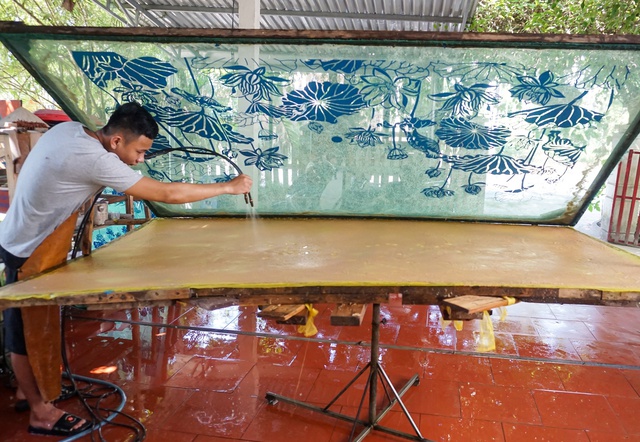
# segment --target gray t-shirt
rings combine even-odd
[[[116,154],[107,152],[96,139],[86,134],[82,125],[77,122],[67,122],[56,125],[43,135],[29,154],[20,172],[17,182],[16,190],[5,218],[0,224],[0,244],[5,250],[18,257],[29,257],[37,246],[89,198],[105,187],[111,187],[118,191],[123,192],[138,182],[143,177],[120,160]]]

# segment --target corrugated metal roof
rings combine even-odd
[[[463,31],[468,21],[475,11],[477,0],[260,0],[260,29],[333,30],[405,31]],[[252,0],[92,0],[123,22],[126,26],[148,26],[194,28],[217,28],[230,29],[239,27],[238,2]]]

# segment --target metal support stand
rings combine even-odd
[[[323,408],[282,396],[271,392],[267,392],[266,398],[270,405],[281,401],[289,403],[322,413],[326,415],[353,423],[349,441],[361,442],[372,430],[384,432],[402,438],[423,442],[433,442],[428,439],[423,438],[418,428],[401,399],[411,386],[416,386],[419,382],[418,375],[414,375],[400,390],[396,390],[392,384],[387,374],[378,362],[379,355],[380,315],[380,304],[373,304],[371,351],[371,358],[367,365],[359,371],[355,377]],[[368,379],[355,417],[350,416],[335,412],[328,409],[368,370],[369,372]],[[406,433],[377,424],[395,404],[399,404],[405,416],[409,421],[415,433],[411,434]],[[378,384],[378,378],[384,390],[389,403],[379,411],[377,409],[376,400]],[[369,394],[369,407],[367,419],[359,419],[367,394]],[[356,435],[356,429],[359,425],[365,427]]]

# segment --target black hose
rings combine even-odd
[[[61,328],[62,352],[62,359],[65,377],[70,380],[74,390],[84,407],[90,415],[93,425],[91,428],[65,439],[60,442],[70,442],[86,435],[90,434],[92,442],[94,439],[94,433],[97,433],[100,442],[106,442],[102,434],[102,428],[106,425],[113,425],[129,429],[136,436],[131,440],[134,442],[140,442],[144,440],[146,436],[146,429],[140,421],[122,411],[126,403],[126,396],[123,390],[114,384],[107,381],[89,378],[73,374],[72,375],[66,351],[65,340],[66,320],[68,316],[67,309],[70,308],[64,305],[62,309]],[[101,406],[101,401],[114,394],[120,395],[120,402],[116,409],[108,409]],[[101,391],[91,388],[79,390],[76,380],[89,384],[101,384],[104,389]],[[112,421],[117,415],[125,418],[133,423],[127,424]],[[92,399],[96,401],[93,406],[87,402]],[[106,416],[102,415],[105,412],[110,414]]]
[[[71,255],[72,260],[76,257],[81,240],[94,207],[97,201],[100,197],[103,191],[99,191],[95,196],[89,208],[85,212],[82,220],[75,237],[74,246]]]
[[[239,175],[243,174],[242,170],[239,167],[232,159],[222,154],[210,149],[206,149],[195,146],[183,146],[181,147],[164,149],[145,154],[145,160],[151,159],[158,156],[175,152],[182,152],[219,157],[228,162],[236,171]],[[250,192],[247,192],[244,196],[245,202],[252,207],[254,206]]]

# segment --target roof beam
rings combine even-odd
[[[135,26],[137,25],[131,18],[127,12],[120,3],[119,0],[106,0],[106,3],[104,3],[100,0],[92,0],[94,3],[103,9],[113,17],[121,22],[126,25],[131,26]],[[114,10],[117,6],[125,15],[125,17],[118,15]]]
[[[423,21],[453,23],[462,23],[463,19],[459,17],[436,16],[392,14],[357,13],[341,12],[319,11],[297,11],[266,9],[260,9],[260,15],[275,15],[279,16],[327,18],[346,18],[362,20],[406,21]],[[163,5],[144,5],[146,6],[139,6],[149,12],[163,11],[170,12],[187,12],[221,14],[236,14],[235,8],[217,7],[195,6]]]
[[[150,14],[147,9],[134,0],[123,0],[127,3],[132,7],[139,13],[142,15],[152,23],[157,26],[162,27],[166,27],[166,24],[157,19],[154,15]]]

